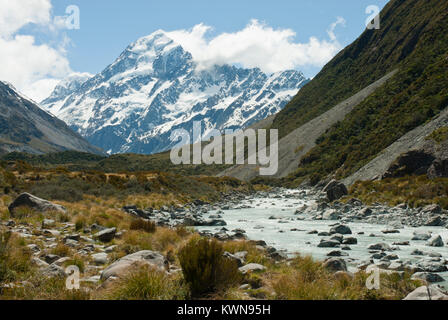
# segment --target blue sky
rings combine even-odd
[[[42,11],[42,16],[25,19],[22,15],[16,19],[23,19],[23,23],[5,43],[13,46],[13,37],[19,35],[28,35],[34,37],[33,47],[48,46],[60,55],[57,68],[51,66],[51,60],[41,57],[52,69],[46,75],[43,66],[39,66],[40,78],[12,80],[31,95],[35,94],[36,88],[40,91],[49,90],[67,71],[97,73],[114,61],[127,45],[141,37],[160,29],[167,31],[180,30],[188,30],[201,23],[211,28],[203,37],[210,40],[224,33],[232,34],[245,29],[253,18],[266,28],[271,28],[275,31],[286,30],[295,32],[295,37],[287,41],[292,44],[308,43],[310,37],[314,37],[330,51],[317,62],[308,62],[311,58],[292,61],[303,61],[294,67],[301,70],[309,77],[313,77],[321,68],[324,60],[328,60],[339,50],[349,44],[359,36],[365,28],[365,21],[368,15],[365,11],[368,5],[376,5],[382,9],[388,0],[279,0],[275,1],[257,0],[232,0],[220,1],[192,0],[188,1],[172,0],[157,1],[149,0],[92,0],[20,0],[21,3],[30,2]],[[45,30],[55,17],[65,15],[65,8],[70,5],[77,5],[80,10],[80,30],[61,30],[57,32]],[[345,23],[339,23],[334,29],[335,39],[331,40],[328,33],[330,26],[342,17]],[[238,53],[228,54],[230,63],[238,60]],[[7,6],[18,6],[15,1],[1,0]],[[50,17],[45,17],[45,11],[50,3]],[[50,80],[51,84],[44,89],[44,80]],[[0,28],[2,24],[2,13],[0,13]],[[0,72],[0,77],[5,78],[5,74]],[[34,85],[41,80],[41,86]],[[214,50],[219,50],[219,44]]]
[[[134,0],[123,1],[97,0],[92,1],[82,0],[59,0],[54,2],[54,13],[62,15],[68,5],[75,4],[79,6],[81,15],[81,29],[68,32],[75,46],[70,49],[69,58],[74,70],[85,71],[93,73],[98,72],[117,57],[126,46],[140,37],[147,35],[158,29],[162,29],[168,31],[180,29],[188,29],[201,22],[214,28],[211,34],[218,34],[224,32],[233,32],[243,29],[251,19],[257,19],[274,28],[286,28],[294,30],[297,34],[297,39],[305,41],[310,37],[327,38],[327,28],[340,16],[346,20],[346,26],[337,28],[336,33],[341,44],[345,46],[357,38],[365,28],[366,7],[373,4],[381,8],[388,2],[384,0],[346,0],[342,1],[328,0],[279,0],[275,1],[257,0],[232,0],[220,1],[200,0],[180,1],[166,0],[162,1]],[[313,76],[319,69],[314,67],[307,71],[308,76]]]

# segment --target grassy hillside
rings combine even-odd
[[[338,123],[317,140],[317,146],[303,158],[299,169],[287,179],[293,185],[299,183],[309,176],[314,183],[334,172],[339,178],[347,176],[363,166],[377,154],[407,132],[431,119],[448,105],[448,1],[392,0],[381,12],[381,30],[367,30],[353,43],[336,56],[319,74],[316,78],[303,88],[284,110],[277,115],[271,127],[279,129],[282,137],[302,124],[319,115],[394,69],[399,69],[398,73],[384,86],[363,102],[343,121]]]
[[[89,170],[107,173],[126,172],[130,172],[161,171],[184,175],[215,175],[223,170],[228,166],[222,165],[174,165],[171,161],[169,152],[151,155],[125,154],[121,154],[113,155],[108,157],[91,154],[72,151],[53,153],[42,155],[33,155],[25,153],[13,152],[0,157],[4,161],[23,161],[31,165],[49,169],[52,168],[62,167],[70,171],[81,171]]]

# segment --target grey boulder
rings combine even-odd
[[[9,205],[8,209],[12,217],[14,217],[17,208],[23,207],[27,207],[41,213],[48,212],[66,213],[65,207],[58,205],[46,200],[39,198],[28,193],[22,193]]]

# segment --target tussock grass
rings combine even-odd
[[[154,233],[156,230],[156,223],[152,221],[141,219],[133,219],[130,224],[129,230],[140,230],[144,231],[148,233]]]
[[[115,300],[180,300],[187,299],[189,296],[188,288],[185,284],[181,277],[169,275],[165,272],[152,268],[146,265],[130,272],[128,275],[112,284],[111,288],[100,294],[100,297]]]
[[[407,294],[422,284],[418,281],[414,281],[410,280],[410,274],[404,274],[402,278],[399,274],[382,274],[380,290],[369,290],[366,286],[366,280],[368,276],[363,272],[354,274],[353,278],[349,276],[337,276],[323,268],[322,263],[316,261],[307,255],[306,257],[298,257],[292,261],[289,267],[284,267],[279,270],[279,274],[273,276],[271,283],[275,293],[275,298],[283,300],[396,300],[403,299]]]

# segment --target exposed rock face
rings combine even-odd
[[[328,200],[332,202],[333,201],[337,200],[344,196],[348,194],[348,190],[344,184],[338,181],[334,180],[331,180],[327,185],[323,190],[323,191],[327,193]]]
[[[140,265],[148,265],[164,271],[168,268],[168,262],[163,255],[157,252],[148,250],[144,250],[124,257],[112,264],[102,272],[101,277],[102,280],[106,280],[112,277],[121,277],[125,275],[133,266]]]
[[[48,212],[53,211],[55,212],[66,213],[66,209],[60,205],[54,204],[48,201],[34,196],[28,193],[24,193],[20,195],[13,201],[8,208],[13,217],[17,208],[22,207],[27,207],[39,212]]]
[[[400,177],[413,174],[416,175],[421,175],[426,174],[435,159],[433,155],[429,154],[422,150],[412,150],[398,157],[396,161],[392,164],[383,176],[383,178],[391,178]]]
[[[429,178],[442,177],[448,177],[447,171],[448,155],[448,141],[433,141],[430,137],[436,130],[448,126],[448,107],[440,113],[437,118],[410,131],[384,150],[375,158],[355,173],[349,177],[344,179],[344,183],[348,186],[352,185],[355,181],[362,181],[373,180],[383,176],[394,176],[398,177],[407,172],[411,174],[416,174],[420,173],[427,174]],[[419,160],[418,165],[412,164],[412,159]],[[407,165],[404,167],[395,166],[399,162]],[[427,163],[433,156],[433,161],[427,165]]]

